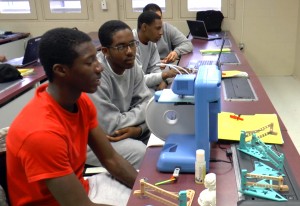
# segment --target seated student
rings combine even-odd
[[[110,204],[111,205],[126,205],[137,174],[136,170],[122,157],[113,149],[102,129],[98,125],[96,108],[86,94],[95,92],[100,82],[101,73],[103,69],[96,58],[96,50],[89,36],[81,31],[65,28],[57,28],[48,31],[42,36],[39,48],[39,57],[48,78],[49,82],[40,86],[36,91],[35,96],[23,109],[11,125],[7,137],[7,175],[9,195],[11,204],[20,206],[27,205],[64,205],[81,206]],[[114,178],[107,173],[103,173],[92,176],[85,180],[83,174],[86,157],[87,143],[90,146],[102,164]]]
[[[6,56],[2,55],[0,55],[0,62],[4,62],[7,61]]]
[[[162,34],[162,24],[161,17],[155,13],[150,11],[148,11],[140,14],[138,18],[137,30],[133,30],[134,36],[136,40],[140,42],[137,51],[137,57],[141,64],[143,70],[145,74],[145,78],[146,84],[151,90],[153,92],[156,90],[161,90],[167,88],[167,83],[166,79],[175,77],[178,73],[178,70],[171,69],[166,71],[162,71],[158,65],[156,65],[160,63],[160,59],[156,44],[157,41],[161,38]]]
[[[108,138],[115,150],[131,163],[137,169],[138,169],[146,151],[146,145],[150,136],[149,130],[145,122],[145,110],[148,100],[153,96],[145,83],[144,74],[140,66],[136,61],[136,51],[138,43],[134,38],[131,28],[123,22],[118,20],[112,20],[103,24],[100,28],[98,34],[100,42],[102,46],[101,52],[99,52],[97,56],[104,69],[102,74],[101,85],[98,86],[98,90],[90,96],[97,108],[98,112],[98,120],[106,133]],[[99,166],[99,161],[92,151],[88,150],[87,164]]]
[[[160,38],[158,42],[156,42],[160,57],[162,63],[171,63],[179,59],[182,54],[184,54],[189,53],[193,51],[193,46],[190,40],[187,39],[186,36],[175,27],[168,23],[167,22],[163,22],[163,34],[162,38]],[[147,11],[151,11],[157,13],[161,18],[162,16],[162,10],[157,4],[151,3],[149,4],[148,4],[144,7],[143,12]]]

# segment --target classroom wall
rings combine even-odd
[[[257,0],[245,0],[244,25],[243,39],[245,43],[245,54],[252,67],[258,75],[290,75],[294,74],[296,54],[297,41],[298,27],[299,22],[298,18],[299,10],[299,0],[263,0],[265,1]]]
[[[228,18],[224,19],[222,27],[226,30],[230,30],[237,43],[245,43],[244,54],[252,67],[258,75],[296,75],[300,76],[300,61],[297,57],[300,53],[300,39],[296,37],[300,34],[299,25],[300,20],[299,15],[300,6],[298,0],[263,0],[236,0],[235,18]],[[41,35],[47,30],[58,26],[75,27],[86,32],[97,31],[100,25],[104,22],[111,19],[121,19],[128,23],[132,28],[136,28],[136,20],[125,20],[123,11],[124,7],[123,0],[111,0],[107,1],[108,11],[101,10],[100,4],[100,0],[92,0],[89,7],[90,15],[88,20],[45,20],[43,17],[42,8],[38,10],[38,20],[0,20],[0,29],[18,32],[29,32],[34,36]],[[189,32],[186,24],[186,19],[180,18],[180,0],[173,0],[173,18],[165,20],[176,26],[186,34]],[[41,3],[37,0],[36,7],[41,8]]]
[[[296,52],[294,72],[294,76],[298,79],[300,79],[300,57],[299,59],[300,55],[300,15],[298,12],[298,25],[297,29],[298,33],[297,31],[298,36],[297,34]],[[298,6],[298,11],[300,11],[300,3]]]
[[[100,0],[88,0],[89,6],[89,20],[45,20],[43,16],[42,9],[42,5],[41,1],[35,1],[38,9],[38,20],[0,20],[0,30],[6,30],[18,32],[30,32],[34,36],[41,35],[46,31],[52,28],[59,27],[76,27],[81,30],[87,32],[94,31],[98,31],[101,24],[109,20],[114,19],[119,19],[118,12],[118,0],[108,0],[107,3],[108,11],[103,11],[100,6]]]

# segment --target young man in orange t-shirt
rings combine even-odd
[[[26,205],[62,205],[83,206],[108,204],[113,205],[126,205],[137,174],[136,170],[113,149],[105,134],[98,125],[96,109],[92,102],[85,93],[92,93],[96,91],[100,81],[102,68],[96,57],[96,50],[91,41],[90,37],[83,32],[65,28],[57,28],[46,32],[42,37],[39,49],[39,57],[49,80],[49,84],[44,84],[37,89],[34,97],[23,109],[11,125],[7,138],[7,174],[9,195],[11,204],[19,206]],[[85,180],[83,174],[86,157],[87,143],[103,165],[114,178],[107,173],[95,175]]]

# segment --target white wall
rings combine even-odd
[[[299,0],[287,0],[283,1],[279,0],[276,1],[272,0],[266,0],[262,1],[258,0],[247,0],[245,3],[245,8],[244,39],[246,46],[245,54],[251,65],[258,75],[292,75],[294,71],[297,39],[297,35],[299,4]]]
[[[299,15],[300,6],[298,0],[236,0],[235,19],[224,19],[222,27],[226,30],[230,30],[238,44],[241,40],[245,45],[244,53],[252,67],[258,75],[292,75],[294,72],[300,77],[300,61],[297,57],[300,53],[300,39],[297,38],[300,32],[298,28],[300,20]],[[86,32],[97,31],[101,24],[108,20],[115,19],[121,19],[128,23],[132,28],[136,28],[136,20],[126,20],[122,11],[124,9],[123,0],[111,0],[107,1],[108,11],[102,11],[100,7],[100,0],[88,0],[93,2],[90,7],[90,16],[88,20],[51,20],[46,21],[43,17],[42,10],[40,9],[38,13],[38,20],[19,20],[15,21],[9,20],[0,20],[0,29],[5,30],[10,30],[18,32],[29,32],[34,36],[41,35],[48,29],[61,26],[72,27],[76,26],[79,29]],[[186,23],[186,19],[180,18],[180,0],[172,0],[173,18],[166,20],[182,30],[185,35],[189,32]],[[37,2],[36,8],[41,8],[40,0]]]
[[[108,11],[103,11],[100,6],[100,0],[88,0],[89,4],[89,20],[45,20],[44,16],[42,12],[42,6],[41,1],[36,1],[36,7],[38,10],[38,20],[0,20],[0,30],[5,30],[17,32],[30,32],[34,36],[41,35],[46,31],[52,28],[59,27],[76,27],[81,30],[87,32],[94,31],[98,31],[101,24],[108,20],[113,19],[119,19],[118,14],[118,7],[117,0],[107,0]]]
[[[7,60],[9,60],[15,58],[20,57],[24,55],[25,49],[27,42],[30,37],[28,37],[26,38],[10,42],[5,44],[1,44],[0,47],[0,54],[5,54]]]
[[[300,79],[300,15],[298,11],[298,20],[297,31],[298,31],[297,36],[296,46],[295,61],[294,74],[296,78]],[[300,3],[298,6],[298,10],[299,12],[300,10]]]

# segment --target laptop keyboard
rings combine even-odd
[[[215,64],[215,60],[200,60],[196,62],[194,61],[190,61],[187,67],[187,68],[191,69],[195,69],[197,70],[200,66],[207,65],[213,65]]]
[[[220,57],[220,62],[223,64],[240,64],[240,62],[238,58],[234,52],[229,52],[231,53],[222,53],[222,55]],[[196,69],[197,70],[200,66],[209,65],[216,65],[216,60],[200,60],[196,62],[194,61],[190,61],[187,67],[188,68],[192,69]]]
[[[199,66],[208,65],[213,65],[215,61],[213,60],[201,60],[197,62],[196,67],[197,68],[201,67]]]

